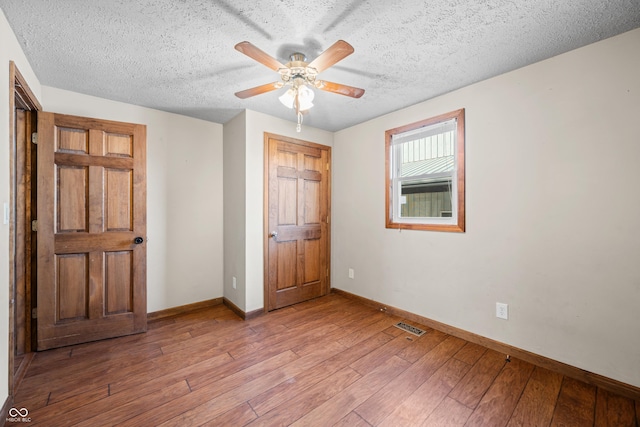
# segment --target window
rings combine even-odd
[[[464,232],[465,228],[464,167],[464,108],[446,114],[386,131],[386,228],[396,228]]]

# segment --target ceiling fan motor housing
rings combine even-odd
[[[295,53],[290,56],[291,60],[289,63],[285,64],[285,67],[278,70],[281,76],[281,80],[286,84],[290,84],[296,87],[307,84],[314,85],[316,79],[317,71],[315,68],[309,67],[304,54],[299,53]]]
[[[305,62],[306,64],[307,58],[304,54],[299,52],[294,52],[296,53],[291,54],[289,58],[290,58],[290,62]]]

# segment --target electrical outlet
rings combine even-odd
[[[237,287],[237,280],[235,276],[233,276],[232,279],[232,285],[233,289],[236,289]]]
[[[353,268],[349,268],[348,271],[348,276],[350,279],[354,279],[354,270]]]
[[[508,320],[508,304],[496,302],[496,317],[501,319]]]

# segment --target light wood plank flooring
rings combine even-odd
[[[419,338],[392,326],[402,319],[376,311],[339,295],[332,295],[290,307],[244,322],[222,305],[152,322],[147,333],[37,353],[16,395],[15,408],[28,408],[31,425],[46,426],[282,426],[496,426],[639,426],[640,403],[515,359],[507,362],[504,355],[431,329]]]

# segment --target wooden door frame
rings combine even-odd
[[[10,400],[14,395],[16,387],[22,378],[33,355],[31,345],[33,332],[28,314],[31,303],[30,298],[25,298],[20,307],[16,306],[16,287],[22,282],[30,295],[32,288],[32,283],[25,283],[28,277],[27,270],[31,270],[30,248],[25,247],[31,240],[27,235],[27,223],[30,223],[31,212],[27,212],[28,201],[26,195],[31,193],[31,175],[28,169],[17,162],[25,160],[27,151],[31,149],[28,135],[21,141],[16,140],[15,126],[17,118],[15,112],[18,107],[35,113],[42,110],[42,106],[13,61],[9,62],[9,135],[10,157],[10,216],[11,220],[9,226],[9,304],[8,387]],[[16,337],[18,333],[22,334],[25,341],[25,357],[17,373],[15,369],[15,347]],[[16,318],[17,310],[25,310],[25,325],[17,325]],[[19,226],[26,228],[20,231]]]
[[[327,268],[330,270],[327,278],[327,291],[331,293],[331,207],[332,149],[333,147],[321,144],[289,137],[266,132],[264,132],[264,162],[263,171],[264,175],[263,206],[263,275],[263,291],[264,295],[263,300],[263,313],[269,312],[269,280],[268,276],[269,270],[269,216],[269,139],[276,139],[297,145],[315,148],[323,150],[327,150],[328,157],[327,202],[327,217],[329,221],[327,229]]]

